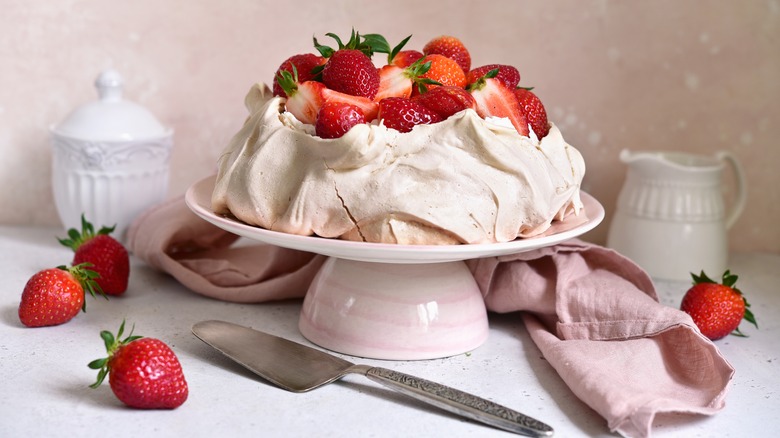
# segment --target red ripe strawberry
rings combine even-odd
[[[333,102],[326,102],[321,108],[318,115],[315,127],[316,135],[320,137],[329,139],[341,137],[355,125],[366,122],[365,118],[360,108],[356,106],[347,103]]]
[[[37,327],[59,325],[69,321],[75,317],[80,310],[85,310],[85,290],[94,296],[96,291],[100,292],[100,287],[95,283],[96,273],[88,269],[86,265],[79,265],[68,268],[64,266],[43,270],[33,275],[26,284],[23,291],[18,312],[19,318],[24,325],[30,327]]]
[[[461,87],[466,86],[466,77],[464,72],[460,66],[453,60],[442,55],[434,54],[424,56],[419,62],[423,64],[430,62],[431,66],[421,77],[435,81],[443,85]]]
[[[414,50],[403,50],[398,53],[392,60],[391,64],[401,68],[405,68],[411,65],[418,60],[424,57],[424,54],[418,51]]]
[[[421,124],[429,124],[436,123],[442,120],[439,115],[422,105],[407,98],[395,97],[391,97],[383,100],[379,103],[379,119],[383,122],[386,127],[395,129],[401,132],[410,132],[414,126]]]
[[[419,103],[438,114],[442,119],[446,119],[454,114],[469,108],[476,110],[476,102],[470,93],[463,88],[450,86],[441,86],[433,88],[426,93],[415,96],[414,101]]]
[[[100,276],[95,280],[105,294],[118,296],[123,294],[127,289],[130,269],[128,252],[123,245],[109,235],[115,227],[102,227],[96,234],[93,225],[86,220],[82,214],[82,228],[81,232],[75,229],[68,230],[68,239],[58,239],[60,243],[74,250],[75,252],[72,264],[77,265],[88,263],[92,265],[90,269],[94,270]]]
[[[520,81],[520,73],[515,67],[507,65],[495,64],[490,64],[473,69],[467,73],[467,85],[475,83],[483,76],[494,69],[498,69],[498,73],[496,74],[495,78],[502,82],[508,89],[515,89]]]
[[[351,104],[359,108],[365,117],[366,122],[372,121],[377,117],[378,109],[378,104],[372,100],[364,97],[355,96],[324,88],[322,91],[322,95],[324,102],[335,102]]]
[[[179,361],[174,352],[163,342],[157,339],[130,335],[120,341],[124,328],[123,320],[116,337],[109,331],[101,331],[101,336],[108,352],[108,357],[92,361],[88,366],[99,371],[97,381],[89,387],[98,388],[108,374],[111,389],[118,399],[130,407],[144,409],[173,409],[184,403],[188,396],[188,387]]]
[[[516,88],[514,92],[520,104],[523,113],[538,139],[544,138],[549,132],[549,124],[545,108],[540,99],[528,89],[524,88]]]
[[[362,42],[360,35],[353,30],[349,41],[344,45],[337,35],[330,33],[326,34],[336,40],[338,44],[338,51],[326,46],[320,45],[314,37],[314,43],[315,47],[323,57],[328,59],[321,71],[322,82],[330,89],[347,94],[373,99],[379,87],[379,75],[370,57],[373,53],[372,43],[376,41],[371,39]]]
[[[278,82],[283,89],[287,97],[285,104],[285,109],[292,114],[302,123],[315,124],[317,113],[324,102],[323,91],[327,88],[322,83],[314,81],[298,82],[293,74],[283,71],[278,78]]]
[[[409,98],[412,94],[415,84],[419,93],[427,91],[427,85],[441,85],[441,83],[423,76],[431,69],[432,62],[425,62],[421,59],[406,68],[401,68],[394,65],[386,65],[379,70],[380,78],[380,85],[379,90],[374,99],[377,103],[386,97],[402,97]]]
[[[498,71],[496,68],[468,87],[476,102],[478,114],[484,118],[491,116],[508,118],[519,134],[523,136],[528,136],[529,132],[527,120],[523,114],[519,102],[511,89],[507,88],[502,82],[494,78]]]
[[[328,61],[324,57],[308,53],[302,54],[294,55],[283,62],[274,74],[273,85],[273,96],[285,96],[285,92],[278,82],[278,78],[283,70],[293,74],[294,68],[297,73],[298,81],[303,82],[313,80],[316,75],[312,70]]]
[[[750,307],[740,290],[734,287],[738,277],[727,271],[723,274],[722,284],[717,283],[706,276],[703,270],[699,276],[692,274],[694,285],[686,292],[681,304],[681,310],[689,314],[703,335],[712,340],[720,339],[733,332],[737,335],[745,336],[739,331],[738,327],[743,318],[757,327],[756,319],[748,307]]]
[[[371,59],[359,50],[342,49],[337,51],[331,56],[322,72],[322,80],[328,88],[351,95],[365,97],[371,99],[375,97],[379,87],[379,75]]]
[[[470,53],[459,39],[451,36],[440,36],[428,42],[423,48],[423,53],[426,55],[436,54],[445,56],[456,61],[457,63],[464,72],[468,72],[471,67],[471,60]]]

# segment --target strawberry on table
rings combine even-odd
[[[549,132],[549,124],[547,114],[544,106],[538,96],[533,93],[530,88],[516,88],[514,92],[520,104],[521,109],[523,113],[538,139],[544,138]]]
[[[703,271],[698,275],[692,274],[694,284],[684,295],[680,309],[689,314],[703,335],[712,340],[718,340],[732,333],[740,336],[744,336],[739,330],[740,323],[744,319],[758,327],[755,317],[749,308],[750,306],[740,290],[735,287],[738,276],[732,274],[727,269],[722,278],[722,283],[718,283],[709,278]]]
[[[341,137],[355,125],[366,122],[365,118],[360,108],[352,104],[337,102],[326,102],[321,108],[318,114],[315,129],[316,135],[320,137],[329,139]]]
[[[108,375],[110,387],[118,399],[130,407],[144,409],[173,409],[183,404],[188,396],[188,386],[180,363],[174,352],[163,342],[157,339],[131,335],[132,331],[125,339],[121,339],[124,330],[125,322],[123,321],[116,336],[108,331],[103,331],[99,334],[104,341],[109,356],[88,363],[89,368],[99,370],[97,381],[89,387],[98,388]]]
[[[495,78],[502,82],[508,89],[515,89],[520,81],[520,72],[514,67],[509,65],[495,64],[489,64],[473,69],[467,73],[467,85],[475,83],[482,77],[494,69],[498,69],[498,73],[496,74]]]
[[[316,74],[312,71],[317,67],[324,64],[327,61],[324,57],[309,53],[293,55],[282,63],[274,75],[273,82],[273,96],[285,96],[285,92],[278,82],[278,79],[282,72],[285,71],[290,73],[297,72],[297,81],[304,82],[314,79]]]
[[[457,38],[450,36],[440,36],[428,42],[423,48],[423,54],[428,55],[435,54],[442,55],[454,60],[464,72],[468,72],[471,67],[471,59],[470,54],[463,43]]]
[[[414,126],[421,124],[429,124],[436,123],[442,120],[438,114],[411,99],[398,97],[391,97],[382,100],[379,104],[379,119],[383,122],[386,127],[395,129],[401,132],[410,132]]]
[[[91,263],[90,269],[94,270],[100,276],[95,280],[106,295],[122,295],[127,289],[130,269],[128,252],[125,247],[110,235],[115,227],[103,227],[96,233],[92,224],[82,215],[82,228],[81,232],[75,229],[68,230],[68,239],[58,239],[61,244],[74,250],[73,265],[80,265],[84,263]]]
[[[322,82],[330,89],[351,95],[365,97],[373,100],[379,88],[379,75],[376,68],[370,58],[373,53],[371,45],[361,40],[361,36],[353,31],[349,41],[344,45],[339,37],[331,33],[325,34],[335,39],[338,44],[337,50],[319,44],[316,38],[313,39],[315,47],[327,61],[321,71]]]
[[[97,293],[102,293],[99,286],[95,281],[98,275],[95,271],[88,269],[89,264],[85,264],[69,267],[62,266],[40,271],[32,276],[24,287],[18,311],[19,319],[27,327],[38,327],[58,325],[68,322],[76,316],[80,310],[85,311],[85,290],[93,296]]]
[[[438,114],[442,119],[446,119],[454,114],[469,108],[476,110],[476,102],[470,93],[463,88],[450,86],[441,86],[433,88],[426,93],[415,96],[412,100],[419,103]]]
[[[494,69],[469,86],[469,90],[476,101],[478,115],[484,118],[492,116],[497,117],[508,118],[519,134],[523,136],[529,136],[528,122],[523,113],[519,102],[513,91],[505,86],[502,82],[495,78],[499,69]]]

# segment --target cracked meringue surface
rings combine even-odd
[[[563,220],[568,214],[578,214],[583,206],[578,192],[586,168],[580,152],[565,142],[558,128],[553,125],[548,135],[539,141],[534,137],[522,137],[509,125],[484,120],[471,110],[465,110],[433,125],[418,125],[410,133],[402,133],[379,124],[358,124],[339,139],[323,139],[313,135],[311,126],[302,124],[284,110],[284,98],[273,97],[267,85],[257,84],[250,89],[245,101],[250,114],[240,131],[234,136],[219,158],[216,184],[212,196],[212,208],[216,214],[229,215],[249,224],[278,232],[371,242],[407,244],[446,244],[506,242],[543,233],[554,220]]]

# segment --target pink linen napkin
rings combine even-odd
[[[558,245],[509,256],[467,261],[481,289],[489,312],[520,312],[527,329],[546,359],[577,396],[606,419],[611,430],[627,436],[648,437],[656,414],[691,413],[711,415],[723,408],[728,385],[734,371],[712,343],[698,332],[687,313],[659,304],[651,278],[630,260],[611,250],[574,239]],[[130,252],[154,267],[167,272],[193,291],[217,299],[236,302],[259,302],[304,296],[312,279],[324,261],[324,256],[266,245],[231,245],[239,238],[199,218],[178,198],[146,211],[129,227],[127,239]]]

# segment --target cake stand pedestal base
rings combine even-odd
[[[470,271],[463,261],[438,263],[402,264],[366,262],[329,257],[313,281],[305,297],[299,321],[299,330],[309,341],[330,350],[359,357],[394,360],[411,360],[441,358],[469,352],[482,344],[488,337],[488,319],[483,297]]]

